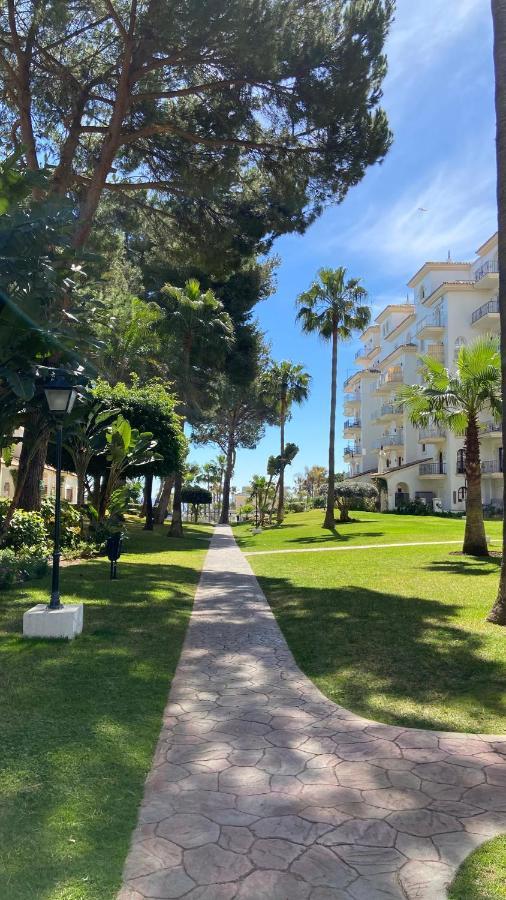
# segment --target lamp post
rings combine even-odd
[[[44,386],[46,398],[50,412],[54,415],[56,422],[56,484],[54,540],[51,597],[47,609],[51,611],[61,609],[59,587],[60,565],[61,499],[62,449],[63,418],[72,411],[77,394],[75,387],[68,382],[65,371],[53,370],[50,379]]]

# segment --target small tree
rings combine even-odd
[[[210,505],[212,502],[212,496],[210,491],[200,486],[187,485],[182,487],[181,492],[181,502],[192,506],[192,514],[195,525],[198,521],[199,513],[199,509],[201,505]]]
[[[481,482],[480,439],[480,426],[479,417],[482,412],[490,412],[497,421],[502,413],[500,356],[498,339],[494,336],[487,335],[460,349],[455,372],[450,372],[442,363],[427,356],[422,357],[423,367],[423,385],[402,386],[398,396],[406,406],[412,425],[426,427],[432,423],[446,427],[457,434],[464,434],[465,444],[465,470],[467,485],[466,521],[463,549],[464,553],[477,556],[489,556],[483,517]]]
[[[99,518],[101,522],[105,519],[108,506],[112,496],[126,476],[127,470],[131,468],[136,469],[144,465],[148,466],[158,459],[159,455],[154,452],[156,445],[151,432],[140,433],[137,429],[132,429],[130,423],[120,415],[108,428],[106,438],[108,447],[107,458],[109,465],[109,470],[106,485],[100,501]]]
[[[378,496],[378,491],[375,485],[369,482],[360,482],[349,480],[345,480],[338,483],[335,488],[335,494],[336,504],[340,512],[340,522],[350,522],[349,510],[355,508],[357,504],[362,504],[366,501],[375,500]]]

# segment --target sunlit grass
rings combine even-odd
[[[27,584],[17,590],[4,592],[0,599],[0,760],[0,896],[6,900],[112,900],[119,886],[121,871],[142,794],[143,783],[151,762],[171,679],[175,671],[207,545],[208,528],[190,528],[184,541],[171,540],[159,529],[153,535],[135,528],[119,565],[119,580],[110,582],[107,560],[96,560],[62,569],[62,591],[65,602],[85,602],[84,634],[74,642],[25,641],[21,636],[23,611],[31,605],[48,600],[49,580]]]

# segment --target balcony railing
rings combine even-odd
[[[443,364],[445,360],[445,347],[443,343],[434,343],[436,344],[429,345],[425,353],[425,355]]]
[[[419,469],[419,475],[446,475],[447,471],[446,462],[442,462],[440,463],[424,463],[420,464]]]
[[[498,460],[482,460],[481,463],[481,470],[482,474],[494,474],[503,472],[503,467],[502,463]]]
[[[418,325],[416,329],[416,335],[418,336],[424,329],[429,328],[438,328],[444,326],[443,316],[441,312],[438,312],[434,314],[424,317]]]
[[[482,433],[487,434],[502,434],[502,423],[500,422],[489,421],[483,424]]]
[[[361,395],[360,392],[355,392],[347,395],[345,399],[345,403],[360,403],[361,399]]]
[[[361,420],[357,418],[355,419],[350,419],[345,421],[344,426],[344,430],[360,428],[361,426]]]
[[[397,404],[383,404],[382,406],[371,414],[371,419],[376,420],[381,417],[391,415],[391,416],[402,415],[403,413],[403,409],[401,405]]]
[[[392,384],[398,384],[403,383],[403,374],[402,369],[396,369],[385,373],[381,376],[377,383],[377,389],[387,385]]]
[[[446,438],[446,432],[444,429],[436,427],[428,427],[430,428],[421,429],[419,433],[419,440],[429,442],[431,438]]]
[[[362,454],[361,444],[351,445],[347,446],[344,450],[344,457],[350,457],[361,456]]]
[[[378,440],[373,443],[374,449],[382,449],[385,447],[393,446],[391,447],[399,446],[403,446],[404,442],[404,436],[402,432],[384,435]]]
[[[475,279],[477,283],[479,281],[488,274],[493,274],[498,273],[498,260],[488,260],[477,270],[475,274]]]
[[[471,322],[473,325],[483,317],[489,314],[495,314],[499,313],[499,303],[498,298],[494,298],[481,306],[472,313]]]

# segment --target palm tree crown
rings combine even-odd
[[[317,333],[323,340],[331,340],[336,329],[339,340],[348,340],[355,331],[363,331],[370,322],[371,310],[364,302],[367,297],[367,291],[360,283],[360,279],[346,279],[346,268],[340,267],[334,270],[323,267],[318,273],[319,280],[315,280],[308,291],[302,293],[297,300],[298,311],[297,318],[301,323],[303,331],[307,333]]]
[[[433,423],[446,426],[455,433],[465,435],[465,471],[467,482],[467,497],[466,526],[463,549],[465,553],[482,556],[489,555],[484,527],[481,492],[480,433],[479,414],[484,411],[490,411],[494,418],[500,420],[502,412],[500,358],[498,339],[494,336],[485,336],[460,349],[455,370],[446,369],[442,363],[428,356],[423,356],[422,384],[402,387],[397,395],[407,408],[411,422],[416,426],[426,426]]]

